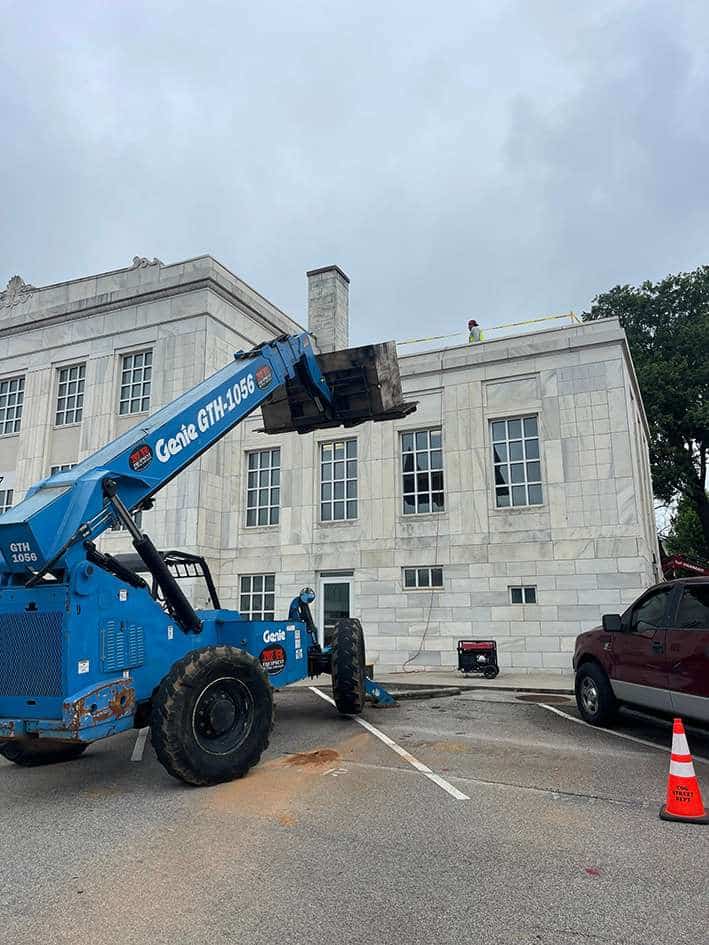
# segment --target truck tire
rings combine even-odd
[[[268,744],[273,725],[273,707],[272,690],[266,673],[257,659],[246,652],[230,646],[220,645],[192,651],[176,662],[161,683],[153,703],[151,726],[151,740],[159,760],[172,777],[194,786],[207,786],[241,778],[257,763]]]
[[[601,726],[609,724],[615,719],[618,709],[618,704],[613,693],[607,674],[600,665],[593,661],[589,661],[581,664],[576,672],[575,685],[576,702],[580,713],[584,720],[592,725]]]
[[[363,631],[359,620],[348,618],[339,621],[334,628],[331,647],[331,671],[333,695],[337,709],[343,715],[356,715],[361,713],[364,707],[365,663],[365,647]]]
[[[51,739],[23,739],[11,739],[0,744],[0,755],[9,761],[23,767],[36,767],[75,760],[86,750],[89,744],[83,743],[70,744],[62,742],[55,742]]]

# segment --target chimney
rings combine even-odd
[[[347,348],[349,343],[349,277],[337,266],[333,265],[308,271],[308,329],[315,337],[319,351],[324,353]]]

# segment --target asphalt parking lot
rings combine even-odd
[[[209,789],[189,789],[170,779],[134,732],[95,745],[78,761],[43,769],[21,769],[0,760],[0,886],[1,940],[11,945],[84,943],[122,945],[216,945],[242,943],[470,943],[558,944],[704,942],[709,921],[709,828],[659,821],[669,762],[670,727],[627,714],[618,729],[624,739],[581,725],[572,701],[551,706],[571,718],[506,693],[469,691],[457,697],[404,703],[392,710],[368,709],[363,717],[376,731],[337,716],[329,704],[305,688],[278,694],[276,730],[266,757],[245,780]],[[705,802],[709,799],[709,732],[688,731]]]

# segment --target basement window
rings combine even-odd
[[[419,567],[417,568],[403,568],[403,583],[405,589],[418,589],[443,588],[443,572],[441,568],[432,567]]]
[[[64,464],[52,465],[50,467],[49,476],[54,475],[62,472],[71,470],[76,464],[74,463],[66,463]]]
[[[510,600],[512,604],[537,604],[536,587],[534,586],[513,586],[509,588],[510,594]]]

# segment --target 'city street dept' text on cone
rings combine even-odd
[[[704,807],[682,720],[676,717],[674,721],[672,747],[667,792],[667,800],[660,812],[660,818],[664,820],[705,824],[709,824],[709,820]]]

